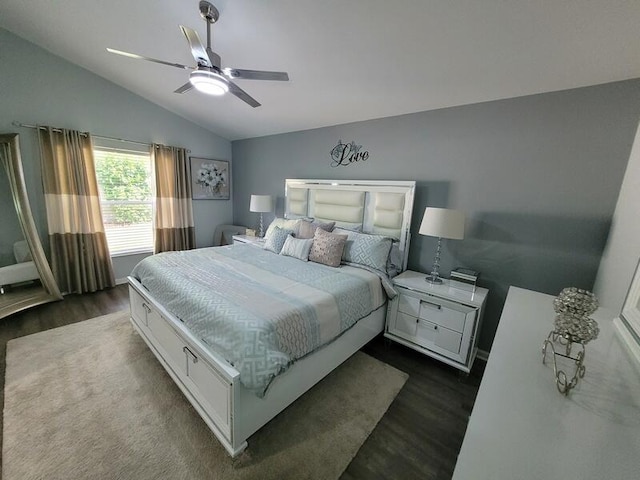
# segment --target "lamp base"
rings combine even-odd
[[[439,236],[438,240],[436,252],[432,269],[430,273],[425,279],[426,282],[432,284],[442,284],[443,282],[439,276],[440,256],[441,252],[442,238]]]

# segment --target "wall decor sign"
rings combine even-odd
[[[333,147],[330,153],[331,159],[331,167],[346,166],[357,162],[366,161],[369,157],[369,151],[361,151],[363,145],[357,145],[353,140],[349,143],[344,143],[340,139],[337,145]]]
[[[207,199],[217,199],[228,200],[230,197],[230,178],[229,161],[217,160],[194,157],[190,157],[190,162],[192,190],[192,197],[194,200]]]

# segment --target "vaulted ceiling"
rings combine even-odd
[[[189,71],[109,54],[107,47],[187,65],[195,63],[179,25],[190,26],[206,40],[206,25],[199,13],[197,0],[1,0],[0,5],[0,26],[224,137],[233,140],[512,97],[640,77],[640,0],[570,0],[533,2],[529,0],[322,0],[211,0],[220,12],[220,19],[213,27],[213,48],[222,58],[223,66],[247,69],[288,71],[290,82],[236,80],[239,85],[263,105],[254,109],[233,96],[211,97],[194,90],[181,95],[172,92],[187,81]]]

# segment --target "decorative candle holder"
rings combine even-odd
[[[553,365],[557,389],[566,396],[577,384],[580,378],[584,377],[585,371],[584,361],[586,352],[585,346],[588,342],[597,338],[599,331],[598,323],[589,317],[598,307],[597,299],[593,293],[576,287],[569,287],[564,289],[553,302],[556,315],[554,323],[554,327],[543,344],[542,352],[543,356],[543,365],[546,361],[548,348],[553,354]],[[574,374],[570,379],[565,371],[558,368],[557,356],[571,360],[575,366]],[[572,351],[575,345],[580,350],[572,357]]]

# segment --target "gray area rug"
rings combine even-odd
[[[383,415],[408,378],[406,374],[359,352],[250,438],[248,450],[235,459],[231,459],[129,323],[128,312],[121,312],[13,340],[8,343],[5,388],[3,459],[2,473],[5,480],[50,479],[334,479],[339,477]]]

